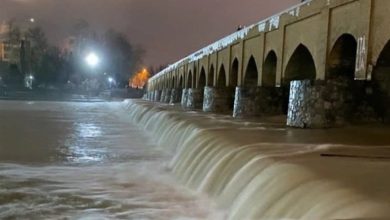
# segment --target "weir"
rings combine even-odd
[[[171,153],[172,158],[167,166],[182,184],[200,193],[206,194],[216,202],[220,209],[227,212],[226,219],[236,220],[253,219],[349,219],[373,218],[386,219],[390,216],[390,177],[386,174],[390,169],[390,154],[388,150],[388,129],[381,128],[375,132],[370,128],[359,128],[360,133],[357,138],[355,128],[348,128],[325,131],[319,130],[303,130],[289,129],[274,121],[257,122],[241,120],[232,120],[227,116],[189,112],[184,112],[176,107],[155,104],[144,101],[126,100],[125,105],[129,112],[130,119],[154,137],[160,147]],[[375,146],[367,141],[376,139]]]

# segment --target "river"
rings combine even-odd
[[[222,214],[213,209],[213,204],[204,196],[195,193],[178,184],[165,166],[172,155],[157,146],[153,138],[129,120],[121,102],[42,102],[20,101],[0,101],[0,219],[195,219],[219,219]]]
[[[125,102],[48,102],[0,101],[0,219],[136,219],[179,220],[208,219],[212,220],[303,219],[390,219],[390,143],[388,126],[370,124],[340,128],[309,130],[286,128],[283,123],[283,117],[256,119],[233,119],[229,116],[194,112],[184,112],[177,107],[163,104],[155,104],[139,100],[129,100]]]

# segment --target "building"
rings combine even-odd
[[[17,66],[17,69],[23,73],[28,73],[30,68],[29,62],[31,55],[31,44],[26,35],[27,31],[32,27],[32,21],[15,21],[7,22],[3,21],[0,25],[0,62],[4,67],[4,65],[13,66]],[[14,27],[18,27],[14,31],[16,32],[12,32]]]

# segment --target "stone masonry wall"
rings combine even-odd
[[[161,91],[160,90],[156,90],[154,94],[154,100],[155,102],[159,102],[161,97]]]
[[[188,93],[189,89],[185,88],[182,90],[182,92],[181,105],[183,109],[185,109],[187,105],[188,95]]]
[[[170,103],[171,95],[171,89],[165,89],[165,94],[163,102],[166,103]]]
[[[240,87],[236,87],[235,94],[234,106],[233,117],[238,117],[236,118],[253,116],[257,115],[256,100],[257,95],[258,97],[258,88],[256,87],[248,88]]]
[[[194,89],[192,88],[188,90],[187,101],[185,108],[188,110],[202,109],[203,105],[203,96],[204,90],[202,89]]]
[[[236,87],[236,91],[235,95],[233,117],[265,116],[282,114],[282,95],[281,88],[254,87],[250,88]]]
[[[172,89],[171,92],[171,94],[169,102],[171,104],[180,103],[181,101],[181,94],[182,90],[180,89]]]
[[[346,92],[347,85],[342,81],[339,82],[335,81],[326,82],[322,81],[300,80],[302,81],[292,81],[290,84],[290,94],[287,121],[288,126],[304,128],[321,128],[336,127],[344,125],[346,116],[347,110],[350,105],[348,102],[348,95]]]
[[[203,111],[206,112],[211,112],[220,113],[231,112],[232,110],[232,106],[234,101],[234,97],[233,88],[223,88],[205,87],[204,94]]]
[[[166,89],[162,89],[161,92],[160,98],[159,102],[164,102],[165,101],[166,93]]]

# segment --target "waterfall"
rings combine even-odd
[[[390,170],[389,160],[385,158],[364,157],[361,155],[380,155],[389,154],[388,148],[384,147],[365,147],[330,144],[312,144],[290,143],[285,141],[273,142],[262,141],[261,136],[262,132],[266,135],[279,132],[281,128],[265,127],[260,124],[229,120],[223,117],[191,112],[183,112],[174,108],[141,101],[127,100],[125,105],[130,115],[131,120],[154,136],[159,146],[172,153],[172,158],[167,166],[182,184],[201,193],[206,194],[216,201],[219,207],[228,212],[228,219],[236,220],[251,219],[336,219],[381,218],[386,219],[390,217],[390,178],[388,174]],[[329,153],[335,153],[343,155],[359,155],[355,157],[325,157]]]

